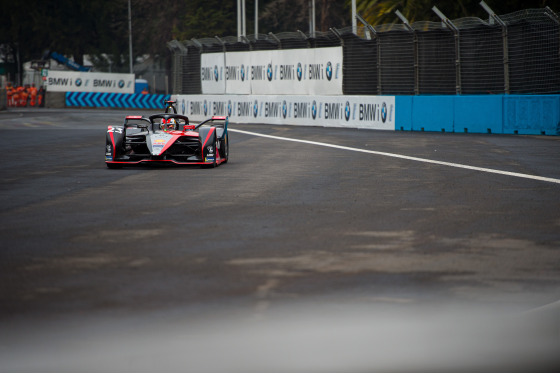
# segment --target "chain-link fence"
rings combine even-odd
[[[438,23],[432,22],[416,22],[411,25],[397,24],[374,26],[359,26],[355,35],[351,27],[307,34],[300,31],[244,37],[240,40],[233,36],[174,41],[167,44],[174,54],[173,65],[173,94],[201,94],[200,67],[200,57],[202,53],[217,52],[332,47],[343,46],[343,93],[349,95],[403,95],[436,94],[543,94],[560,93],[560,17],[548,7],[543,9],[529,9],[491,18],[487,21],[472,17]]]

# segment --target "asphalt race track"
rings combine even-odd
[[[133,167],[110,171],[103,162],[107,124],[121,124],[126,114],[153,114],[149,111],[24,109],[0,112],[1,175],[0,330],[0,371],[230,371],[559,371],[560,365],[560,137],[397,132],[309,127],[232,124],[230,128],[230,162],[215,169],[192,167]]]

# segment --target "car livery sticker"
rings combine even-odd
[[[208,141],[214,133],[215,132],[215,128],[211,128],[206,137],[203,143],[202,149],[203,148],[206,146],[206,145]]]
[[[112,159],[114,156],[113,151],[114,153],[115,147],[115,143],[114,134],[115,132],[120,133],[122,133],[123,129],[118,127],[114,127],[110,125],[109,124],[107,132],[110,136],[111,141],[112,145],[112,150],[107,149],[108,152],[111,152],[111,160],[107,159],[107,161],[112,161]]]
[[[178,137],[173,135],[164,133],[157,133],[151,135],[148,144],[152,155],[159,155],[163,153],[174,141]]]

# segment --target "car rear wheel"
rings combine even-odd
[[[224,159],[223,163],[227,163],[229,159],[229,141],[227,135],[226,136],[223,142],[222,141],[222,146],[220,152],[221,155]]]
[[[215,168],[217,165],[217,160],[216,162],[218,150],[217,147],[217,140],[215,136],[214,137],[213,143],[214,155],[214,160],[212,164],[210,166],[211,168]]]

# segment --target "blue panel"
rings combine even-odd
[[[509,95],[504,97],[504,133],[509,134],[527,134],[560,135],[560,96],[556,95]]]
[[[165,101],[170,99],[170,95],[146,94],[129,94],[109,93],[75,92],[66,92],[66,106],[91,107],[106,107],[129,108],[137,108],[152,109],[163,108]]]
[[[413,124],[412,129],[415,131],[426,131],[449,132],[453,132],[454,130],[453,118],[454,108],[454,101],[457,96],[446,95],[448,96],[414,96],[412,108],[413,112],[412,119]]]
[[[454,119],[455,127],[455,132],[484,133],[488,133],[499,134],[503,133],[503,101],[504,95],[470,95],[468,96],[456,96]]]
[[[395,96],[395,131],[403,130],[408,131],[412,130],[412,96]]]

